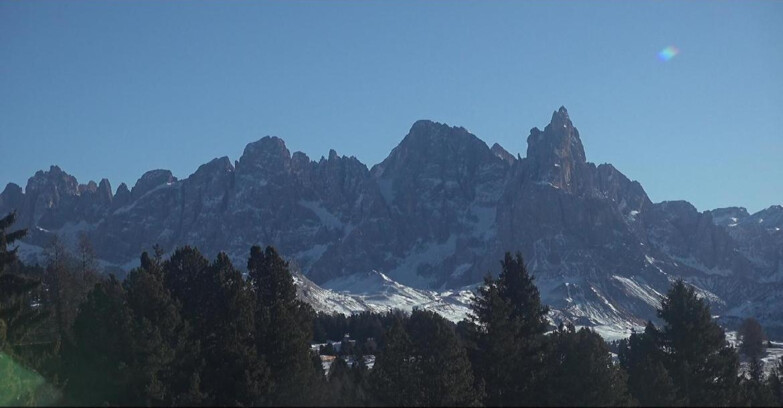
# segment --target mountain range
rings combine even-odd
[[[138,264],[139,254],[158,243],[166,252],[188,243],[210,256],[224,250],[239,266],[244,266],[252,244],[273,245],[296,265],[300,294],[325,310],[355,311],[397,306],[426,305],[456,318],[466,312],[465,294],[489,273],[498,273],[503,253],[521,251],[551,312],[553,322],[568,320],[578,325],[597,327],[605,334],[624,333],[655,317],[655,309],[672,281],[680,277],[696,287],[727,325],[746,316],[755,316],[771,332],[783,332],[783,207],[776,205],[751,215],[741,206],[700,212],[687,201],[652,202],[639,182],[630,180],[612,165],[588,163],[578,130],[574,127],[564,106],[558,109],[544,129],[532,128],[527,139],[527,157],[514,156],[497,144],[490,146],[463,128],[425,120],[417,121],[384,161],[370,168],[354,157],[340,156],[333,150],[316,161],[301,152],[290,153],[282,139],[268,136],[247,145],[237,162],[222,156],[202,165],[188,177],[179,181],[169,170],[149,170],[130,188],[123,183],[114,191],[107,179],[82,184],[55,165],[30,177],[24,189],[10,182],[0,195],[0,215],[17,210],[17,226],[30,229],[19,253],[33,261],[56,234],[69,243],[83,233],[91,240],[102,265],[124,271]]]

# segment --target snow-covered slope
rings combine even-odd
[[[328,282],[323,289],[299,273],[293,274],[299,299],[308,303],[317,311],[328,313],[340,313],[348,315],[365,311],[382,312],[393,310],[411,311],[415,309],[430,310],[455,323],[467,318],[470,313],[472,299],[478,288],[478,284],[456,290],[451,290],[440,292],[416,289],[403,285],[376,271],[353,275]],[[572,322],[578,327],[590,327],[609,341],[629,336],[632,330],[642,330],[642,326],[631,322],[618,314],[605,314],[600,310],[586,306],[589,302],[576,302],[570,296],[567,302],[574,305],[561,308],[551,307],[548,319],[553,328],[562,322]],[[641,291],[644,297],[651,295],[637,286],[636,290]],[[658,299],[654,298],[649,300],[657,305]],[[565,285],[574,289],[574,285]],[[582,316],[574,320],[573,316]]]
[[[409,312],[414,309],[431,310],[452,321],[457,322],[467,317],[474,288],[468,287],[457,290],[438,292],[411,288],[394,281],[380,272],[372,271],[365,274],[357,274],[331,281],[323,288],[315,284],[304,276],[298,273],[293,276],[299,298],[313,306],[318,312],[351,314],[365,311],[380,312],[392,310],[401,310]]]

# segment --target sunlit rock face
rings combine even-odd
[[[726,321],[752,314],[771,327],[783,323],[783,207],[774,206],[752,215],[740,206],[701,212],[685,201],[652,203],[641,186],[610,165],[587,162],[581,136],[562,106],[543,129],[533,128],[527,136],[527,157],[516,157],[497,143],[491,147],[463,128],[425,120],[417,121],[385,160],[370,169],[354,157],[341,156],[334,150],[315,161],[302,152],[290,152],[281,138],[265,137],[248,145],[234,164],[226,157],[214,159],[180,181],[169,170],[153,170],[143,174],[131,189],[122,183],[113,194],[108,180],[82,184],[55,165],[30,177],[25,189],[10,183],[0,194],[0,212],[18,211],[18,226],[29,228],[22,254],[34,258],[55,234],[73,244],[82,234],[90,238],[104,263],[128,269],[136,263],[140,253],[157,244],[167,251],[184,244],[194,245],[211,257],[223,250],[243,268],[251,245],[274,245],[298,266],[311,283],[330,287],[376,270],[403,293],[418,293],[405,289],[445,291],[477,283],[488,273],[497,273],[504,251],[521,251],[535,275],[544,300],[553,306],[552,318],[622,332],[655,317],[655,309],[672,280],[682,277],[694,285]],[[512,150],[523,150],[523,138]]]

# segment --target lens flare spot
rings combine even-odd
[[[668,61],[675,57],[675,56],[679,54],[680,50],[677,47],[673,46],[667,46],[658,53],[658,58],[662,61]]]

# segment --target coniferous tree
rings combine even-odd
[[[72,323],[75,318],[76,305],[72,305],[75,289],[75,280],[71,271],[71,258],[64,244],[56,235],[50,242],[45,250],[46,262],[46,272],[44,276],[44,283],[48,297],[47,301],[52,307],[57,334],[61,340],[72,341],[70,334]]]
[[[529,274],[520,253],[513,257],[507,252],[501,264],[502,270],[497,280],[487,277],[474,302],[472,320],[475,326],[471,329],[476,349],[471,352],[474,369],[477,375],[477,388],[485,387],[485,404],[497,406],[524,405],[539,405],[543,403],[540,392],[540,387],[536,387],[537,373],[541,372],[544,353],[544,333],[547,327],[546,315],[549,309],[541,304],[540,295],[533,281],[534,277]],[[504,360],[504,364],[497,363]]]
[[[772,389],[765,380],[763,370],[763,364],[759,358],[752,358],[749,364],[749,369],[747,375],[742,378],[741,402],[746,405],[755,407],[760,406],[774,406],[777,402]]]
[[[730,405],[736,403],[739,379],[738,374],[739,363],[737,354],[726,342],[724,331],[712,320],[708,304],[697,296],[694,289],[680,280],[675,282],[662,302],[657,315],[665,322],[661,334],[662,346],[667,355],[667,369],[678,389],[677,397],[686,404],[695,405]]]
[[[53,320],[55,331],[61,342],[72,343],[72,327],[80,307],[98,280],[97,270],[93,256],[88,248],[87,242],[83,239],[79,247],[80,254],[78,259],[74,257],[59,237],[55,236],[46,248],[46,269],[42,279],[44,290],[43,302],[50,307],[53,312]]]
[[[620,363],[627,373],[628,379],[628,388],[631,394],[641,406],[673,406],[682,405],[677,399],[676,387],[666,368],[665,360],[667,356],[660,348],[660,334],[651,321],[647,323],[644,333],[633,333],[627,341],[621,342],[619,349],[618,356]]]
[[[221,405],[254,405],[270,402],[266,397],[270,390],[270,382],[265,357],[258,354],[255,312],[255,297],[250,285],[232,265],[227,255],[221,252],[211,265],[195,248],[186,247],[177,250],[164,265],[165,282],[182,305],[183,315],[191,323],[194,341],[198,342],[201,352],[202,366],[199,371],[199,381],[206,403]]]
[[[418,382],[422,377],[419,366],[415,363],[413,345],[401,319],[397,319],[384,337],[384,347],[376,359],[371,375],[372,392],[380,404],[387,406],[411,406],[422,405],[423,396],[421,394],[422,388]]]
[[[411,356],[416,367],[415,372],[421,376],[418,382],[419,392],[422,398],[418,403],[425,406],[469,406],[476,405],[481,401],[475,390],[472,369],[465,350],[460,343],[452,326],[446,319],[431,311],[414,310],[408,320],[407,328],[412,344]]]
[[[90,240],[86,234],[82,233],[79,237],[77,244],[77,248],[78,260],[81,272],[81,274],[85,276],[90,275],[94,275],[98,273],[98,265],[94,248]]]
[[[545,362],[544,380],[538,383],[543,387],[543,401],[550,406],[627,406],[631,401],[626,385],[626,375],[622,368],[613,363],[609,348],[600,335],[586,328],[577,330],[571,325],[561,327],[548,336],[548,347]]]
[[[758,321],[752,318],[748,318],[743,321],[738,333],[741,342],[739,350],[749,359],[749,369],[742,379],[742,401],[751,406],[769,406],[775,404],[775,399],[770,387],[768,387],[764,377],[763,368],[763,363],[761,357],[764,351],[766,337],[762,328]]]
[[[249,283],[244,280],[240,272],[235,269],[226,254],[221,252],[210,268],[210,275],[215,279],[214,288],[212,293],[215,298],[211,303],[214,308],[210,312],[210,318],[205,322],[210,329],[202,344],[205,353],[206,365],[204,380],[210,391],[210,403],[220,405],[256,405],[265,401],[264,397],[269,391],[269,374],[264,360],[258,358],[254,335],[255,330],[254,299]]]
[[[14,223],[16,219],[16,213],[13,212],[0,219],[0,272],[4,271],[5,267],[13,263],[17,258],[16,254],[17,248],[10,249],[7,247],[25,236],[27,231],[24,229],[8,232],[7,231]]]
[[[40,380],[40,376],[30,368],[38,369],[47,362],[53,351],[51,339],[42,338],[37,330],[49,315],[40,303],[40,280],[30,277],[25,267],[18,261],[15,248],[8,247],[26,234],[26,230],[6,231],[15,223],[15,212],[0,219],[0,404],[19,405],[36,405],[40,403],[50,403],[57,399],[56,390],[46,384],[42,387],[35,384]]]
[[[71,403],[89,405],[119,405],[134,401],[134,396],[130,394],[128,385],[133,374],[131,364],[132,358],[131,354],[133,337],[132,322],[132,314],[127,304],[124,289],[112,275],[109,279],[99,282],[89,294],[73,325],[74,349],[66,349],[66,391]]]
[[[773,401],[779,406],[783,406],[783,357],[780,357],[776,365],[772,370],[767,380],[767,385],[772,395]]]
[[[755,318],[746,318],[743,322],[738,331],[738,335],[741,342],[740,349],[741,352],[751,359],[756,359],[760,358],[765,348],[766,336],[760,323]]]
[[[368,393],[367,372],[368,371],[361,358],[357,358],[351,367],[343,358],[339,357],[334,360],[329,369],[328,376],[328,392],[331,397],[328,405],[339,406],[367,406],[370,402],[370,397]]]
[[[32,328],[46,317],[45,313],[31,305],[35,291],[40,285],[40,281],[17,274],[8,273],[9,267],[17,261],[16,254],[17,248],[10,249],[9,245],[20,239],[26,234],[26,230],[6,231],[15,223],[15,213],[12,212],[0,220],[0,352],[4,352],[17,357],[20,349],[30,342],[29,336]]]
[[[188,322],[181,316],[179,303],[164,286],[162,266],[159,259],[151,259],[146,252],[141,255],[141,266],[131,271],[124,283],[128,306],[132,314],[132,346],[130,360],[133,367],[133,375],[128,385],[135,400],[126,402],[142,405],[194,404],[202,401],[199,389],[191,389],[193,382],[191,376],[198,367],[198,361],[194,356],[200,355],[200,344],[191,338],[191,329]]]
[[[195,248],[187,246],[176,249],[169,259],[163,265],[165,287],[170,291],[171,295],[181,303],[182,314],[191,324],[195,337],[201,338],[206,336],[206,332],[209,328],[208,322],[211,312],[214,308],[214,278],[210,276],[209,261]]]
[[[274,248],[268,246],[265,250],[253,245],[248,263],[248,276],[255,298],[256,345],[257,353],[268,363],[270,376],[273,380],[270,402],[274,404],[298,405],[316,403],[317,392],[303,393],[302,389],[315,388],[322,384],[324,377],[320,369],[316,371],[312,361],[310,346],[314,313],[311,307],[296,299],[296,291],[287,262],[282,259]]]

